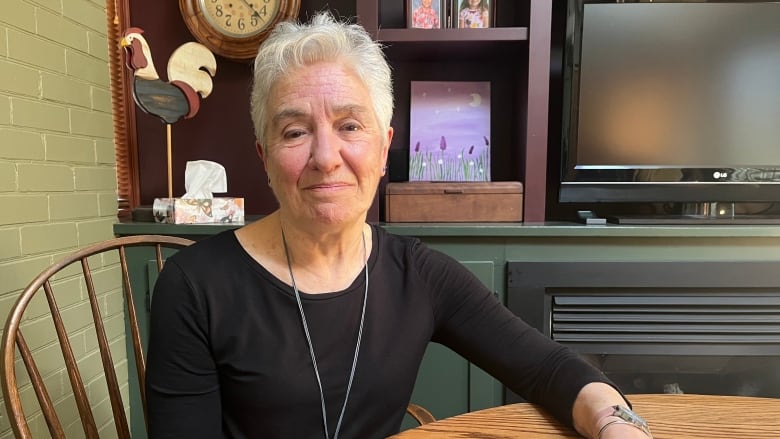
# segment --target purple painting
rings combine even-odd
[[[411,85],[409,181],[490,181],[490,82],[416,81],[412,81]]]

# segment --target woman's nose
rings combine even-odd
[[[327,129],[325,130],[318,130],[313,137],[310,153],[309,164],[314,167],[324,172],[330,172],[341,164],[342,160],[341,154],[340,139],[332,130]]]

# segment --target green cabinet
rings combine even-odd
[[[426,244],[451,256],[468,268],[507,305],[507,262],[541,261],[617,263],[621,262],[654,263],[660,261],[748,261],[780,262],[780,226],[631,226],[611,225],[595,227],[572,223],[506,224],[381,224],[390,233],[420,237]],[[504,390],[500,383],[447,348],[432,343],[427,350],[417,378],[412,400],[428,409],[438,418],[503,404],[505,400]],[[238,226],[232,225],[166,225],[150,223],[115,224],[114,230],[117,235],[127,235],[151,233],[184,236],[195,240]],[[524,318],[535,327],[542,328],[546,320],[544,302],[530,297],[521,298]],[[145,303],[147,291],[151,291],[154,277],[147,271],[139,282],[145,282],[146,286],[135,291],[137,303]],[[140,404],[131,403],[132,424],[144,432]],[[131,261],[134,269],[148,270],[148,260]],[[146,316],[140,316],[144,338],[147,334]],[[137,392],[131,391],[131,401],[138,401]],[[413,425],[409,420],[404,425],[408,427]]]
[[[150,303],[152,291],[158,275],[156,260],[150,257],[148,252],[143,252],[144,249],[129,247],[126,251],[128,263],[128,270],[139,329],[144,350],[146,351],[149,331]],[[130,403],[130,427],[133,438],[146,438],[146,429],[142,406],[135,362],[131,360],[134,354],[131,338],[127,337],[128,376],[129,386],[128,390]],[[163,249],[164,255],[167,256],[174,253],[174,249]],[[125,333],[130,334],[129,325]]]

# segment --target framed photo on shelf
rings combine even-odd
[[[446,7],[445,0],[406,0],[407,4],[407,26],[410,28],[433,29],[439,29],[445,27],[446,17]]]
[[[491,181],[490,164],[490,82],[477,81],[411,81],[410,118],[409,181],[417,181],[480,182]]]
[[[492,4],[497,0],[452,0],[452,20],[454,28],[486,28],[493,27],[495,6]]]

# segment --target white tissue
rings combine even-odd
[[[212,161],[202,160],[196,161],[187,161],[185,171],[185,187],[186,193],[180,198],[189,199],[209,199],[213,198],[213,193],[222,193],[227,192],[227,181],[225,169],[221,164]]]

